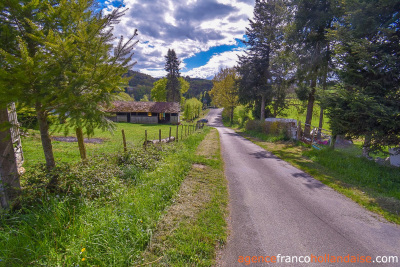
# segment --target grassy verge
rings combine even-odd
[[[383,216],[388,220],[395,223],[400,224],[400,169],[396,168],[378,165],[377,163],[355,155],[344,150],[316,150],[299,143],[278,141],[271,139],[271,137],[263,134],[256,134],[249,132],[239,131],[240,134],[298,168],[303,170],[330,187],[350,198],[367,209]]]
[[[24,197],[21,201],[19,210],[0,212],[0,266],[131,266],[140,261],[142,252],[145,250],[160,217],[176,195],[182,182],[191,169],[193,164],[199,161],[199,156],[195,155],[196,148],[209,130],[205,130],[189,136],[182,142],[170,144],[144,152],[142,149],[130,150],[126,153],[116,152],[93,157],[86,163],[60,164],[55,172],[59,177],[59,186],[55,192],[49,192],[44,186],[53,174],[48,174],[38,166],[28,169],[24,180],[23,189]]]
[[[197,156],[191,170],[182,185],[177,198],[159,223],[153,236],[149,247],[144,254],[142,263],[152,263],[157,265],[174,266],[210,266],[215,264],[216,250],[226,241],[227,233],[225,218],[227,214],[227,206],[228,198],[226,186],[226,181],[224,177],[222,161],[220,156],[218,132],[213,128],[212,131],[201,143],[197,152]]]

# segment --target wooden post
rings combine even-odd
[[[176,132],[176,142],[178,142],[179,134],[179,125],[177,125]]]
[[[187,129],[186,125],[184,126],[185,130],[185,136],[187,136]]]
[[[144,147],[146,151],[147,148],[147,130],[145,130],[145,146]]]
[[[181,140],[183,140],[183,130],[184,126],[182,124],[181,131]]]
[[[124,152],[127,152],[126,139],[124,131],[124,129],[122,129],[123,144],[124,148]]]
[[[82,128],[78,127],[80,128],[76,128],[76,133],[78,144],[79,149],[81,158],[82,160],[86,160],[86,151],[84,143],[84,139],[83,135]]]
[[[161,144],[161,129],[159,129],[159,141]]]
[[[172,127],[170,127],[169,134],[169,142],[171,138],[171,133]]]
[[[301,132],[302,130],[301,125],[301,121],[298,122],[297,131],[297,140],[301,140],[301,135],[302,137]]]

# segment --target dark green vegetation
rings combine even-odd
[[[150,247],[145,251],[143,263],[153,262],[157,265],[180,266],[215,266],[216,249],[226,242],[227,232],[225,219],[227,215],[227,200],[228,198],[220,151],[218,132],[213,128],[203,141],[197,150],[195,163],[182,185],[179,193],[179,197],[168,210],[155,230]]]
[[[342,147],[335,150],[326,149],[322,150],[316,150],[307,145],[290,141],[282,141],[284,136],[268,135],[253,131],[249,131],[241,130],[239,133],[284,160],[308,173],[325,184],[342,193],[364,207],[372,211],[382,215],[388,220],[395,223],[400,224],[400,169],[386,166],[382,166],[374,162],[361,157],[361,148],[357,146]]]
[[[192,163],[202,163],[220,169],[220,162],[206,159],[195,155],[196,148],[209,130],[198,132],[177,143],[171,143],[162,147],[148,148],[147,152],[140,148],[131,148],[125,153],[118,151],[100,153],[88,159],[86,163],[67,163],[59,164],[50,173],[41,165],[31,165],[22,179],[23,193],[17,205],[19,209],[0,212],[0,263],[6,266],[25,266],[30,265],[63,266],[92,265],[101,266],[130,266],[141,260],[141,254],[146,248],[159,219],[178,191],[181,183],[192,167]],[[45,187],[54,174],[58,175],[58,185],[50,191]],[[220,215],[216,215],[211,224],[224,226]],[[212,202],[206,208],[213,211],[215,207]],[[224,234],[216,240],[224,240]],[[218,229],[219,234],[224,232]]]

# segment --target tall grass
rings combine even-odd
[[[145,157],[149,153],[135,152],[107,154],[84,164],[68,164],[63,168],[59,167],[60,185],[56,192],[49,192],[42,186],[50,176],[41,172],[39,168],[34,168],[26,175],[33,175],[26,179],[25,190],[29,191],[27,201],[21,202],[21,210],[1,212],[0,217],[0,265],[11,266],[41,265],[46,266],[129,266],[138,261],[142,251],[146,248],[156,224],[164,209],[168,206],[195,159],[194,151],[206,133],[197,133],[180,142],[152,152],[153,158]]]

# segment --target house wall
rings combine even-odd
[[[139,116],[131,115],[131,123],[135,123],[150,124],[157,124],[158,122],[158,117],[156,116]]]
[[[123,114],[125,115],[119,115],[115,116],[117,117],[117,120],[115,121],[120,122],[128,122],[127,115],[128,114]]]
[[[179,124],[180,120],[179,113],[177,116],[173,116],[171,113],[170,122],[172,124]]]
[[[130,121],[131,123],[152,124],[158,124],[158,113],[153,113],[152,116],[142,115],[136,115],[137,113],[132,111]],[[127,114],[121,115],[116,115],[112,116],[108,116],[107,118],[112,121],[115,122],[128,122],[128,118]],[[172,114],[176,114],[175,116],[171,114],[170,119],[170,123],[175,124],[179,124],[180,120],[180,118],[179,114],[174,113]]]

